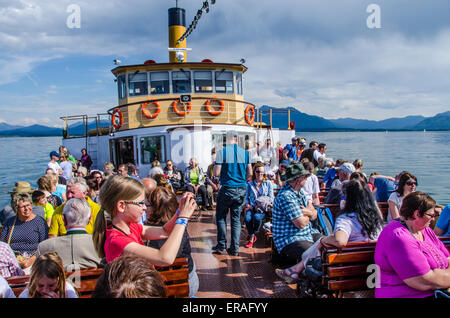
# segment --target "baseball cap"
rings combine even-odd
[[[62,155],[58,153],[59,152],[53,151],[51,152],[50,153],[50,158],[53,156],[59,157]]]
[[[334,168],[337,170],[341,170],[347,173],[347,174],[351,174],[351,173],[355,172],[355,168],[353,164],[351,163],[345,162],[347,163],[343,163],[341,166]]]

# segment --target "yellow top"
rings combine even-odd
[[[55,209],[51,222],[48,235],[62,236],[67,233],[64,223],[62,215],[63,209],[66,204],[62,204]],[[90,206],[91,208],[91,218],[88,224],[85,228],[88,233],[91,234],[93,233],[95,221],[98,213],[100,210],[100,206],[94,202],[87,196],[85,198]]]

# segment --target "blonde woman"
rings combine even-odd
[[[30,279],[27,287],[19,296],[19,298],[78,298],[77,294],[73,286],[68,282],[66,282],[66,277],[64,268],[61,259],[56,252],[49,252],[38,257],[32,267]]]
[[[186,193],[182,196],[178,211],[163,227],[144,226],[139,223],[146,208],[145,201],[145,188],[141,182],[133,178],[122,176],[111,176],[100,189],[99,198],[102,208],[97,217],[93,234],[94,244],[100,257],[106,257],[106,261],[110,262],[121,255],[132,254],[143,257],[151,263],[161,265],[171,265],[175,259],[190,217],[196,208],[195,200],[192,194]],[[166,239],[166,243],[159,250],[143,245],[144,240]],[[106,216],[110,221],[108,222]]]

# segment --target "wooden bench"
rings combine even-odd
[[[375,269],[371,269],[369,266],[375,263],[374,258],[376,243],[358,242],[353,242],[341,249],[331,248],[329,249],[323,248],[321,253],[322,263],[322,271],[324,275],[322,278],[322,286],[327,295],[334,297],[343,297],[345,293],[351,292],[352,293],[357,292],[362,293],[367,297],[373,296],[374,288],[369,288],[367,282],[371,281],[369,276],[375,274]],[[446,236],[439,238],[450,251],[450,236]]]
[[[189,285],[188,281],[189,275],[187,258],[177,258],[174,263],[168,266],[155,266],[155,268],[162,276],[166,285],[166,293],[167,297],[172,298],[189,297]],[[79,298],[90,298],[95,288],[97,281],[103,270],[101,267],[96,269],[83,269],[79,271],[66,273],[68,280],[76,282],[79,287],[76,288]],[[18,276],[7,278],[8,283],[17,297],[26,288],[30,278],[28,274],[27,276]]]

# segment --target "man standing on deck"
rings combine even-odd
[[[63,171],[57,161],[58,161],[61,155],[55,151],[52,151],[50,154],[50,159],[51,159],[48,164],[48,168],[51,168],[58,176],[63,174]]]
[[[298,149],[297,144],[298,142],[296,137],[292,137],[292,143],[286,145],[283,151],[283,155],[282,158],[283,160],[287,160],[291,162],[293,161],[297,161],[298,160],[297,155],[297,151]]]
[[[220,176],[220,181],[221,187],[218,193],[216,209],[217,239],[217,244],[213,249],[213,253],[220,254],[225,251],[227,245],[226,238],[226,219],[229,209],[231,218],[231,243],[227,251],[229,255],[238,256],[239,245],[241,229],[241,223],[240,219],[241,209],[245,199],[247,181],[252,175],[249,152],[245,150],[237,145],[237,134],[232,131],[227,132],[227,146],[217,151],[214,169],[214,176]]]

